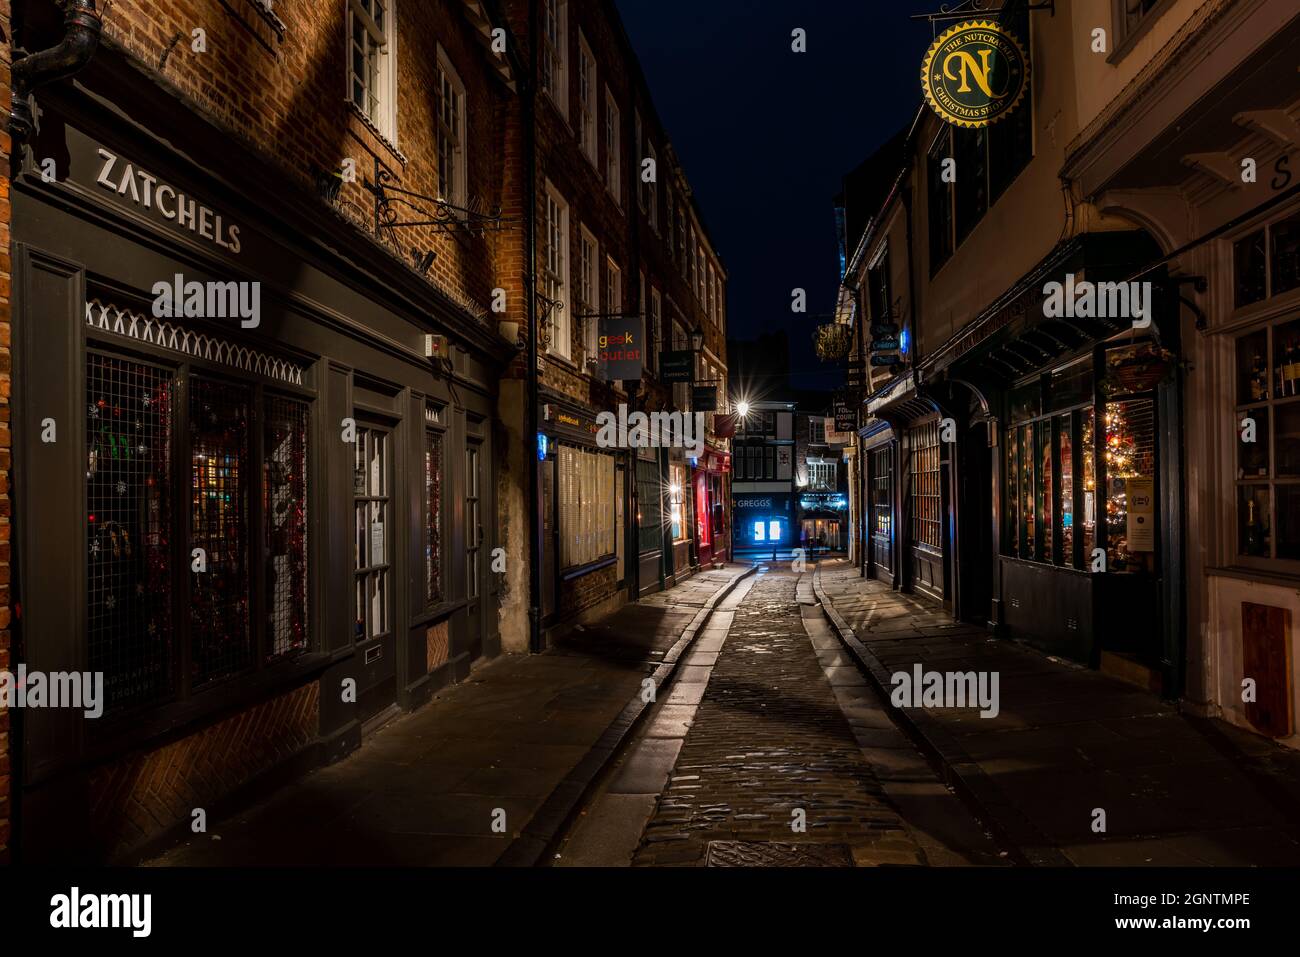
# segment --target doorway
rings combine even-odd
[[[393,487],[393,435],[390,428],[358,418],[354,468],[355,556],[354,593],[355,622],[354,639],[359,659],[357,697],[359,716],[363,722],[396,702],[396,668],[392,560],[396,550]]]

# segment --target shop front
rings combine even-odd
[[[730,457],[728,453],[707,447],[705,454],[694,460],[693,485],[696,551],[700,567],[725,563],[730,560],[730,526],[728,516]]]
[[[809,555],[845,551],[847,544],[848,493],[803,493],[798,496],[800,545]]]
[[[798,524],[795,519],[793,494],[775,493],[742,493],[734,499],[734,525],[735,547],[738,553],[743,550],[753,552],[761,556],[765,552],[777,554],[799,547]]]
[[[103,673],[103,714],[33,709],[14,720],[20,748],[21,853],[34,859],[103,860],[179,822],[177,808],[209,802],[278,767],[308,765],[351,750],[371,724],[423,701],[499,646],[496,583],[487,559],[494,542],[492,386],[506,357],[492,334],[425,281],[349,228],[159,90],[142,88],[106,54],[86,73],[95,100],[70,87],[43,97],[40,130],[14,183],[14,539],[21,659],[31,670]],[[454,367],[435,367],[421,349],[429,324],[450,336]],[[230,166],[201,169],[167,145],[180,140]],[[41,157],[54,158],[56,177],[42,176]]]
[[[1117,314],[1055,318],[1044,302],[1045,284],[1069,274],[1081,282],[1117,281],[1157,257],[1155,247],[1143,233],[1088,234],[1059,248],[1040,272],[1025,279],[1011,303],[984,318],[982,340],[948,367],[946,382],[933,388],[940,405],[954,417],[953,469],[954,533],[963,546],[954,585],[959,616],[981,621],[991,599],[990,622],[996,631],[1083,664],[1107,670],[1154,689],[1175,687],[1181,663],[1176,641],[1181,613],[1177,571],[1170,567],[1180,553],[1181,444],[1179,418],[1180,373],[1177,316],[1161,272],[1153,272],[1149,322]],[[980,556],[995,552],[992,566]]]
[[[543,626],[549,628],[563,624],[592,609],[623,602],[630,575],[628,557],[628,457],[625,451],[599,447],[597,414],[553,390],[543,389],[542,442],[536,466],[542,470],[543,550]]]
[[[860,559],[865,576],[893,585],[896,576],[894,563],[896,466],[897,447],[892,430],[887,423],[872,419],[860,436],[863,449],[861,475],[858,485],[859,493],[860,539],[865,543]]]

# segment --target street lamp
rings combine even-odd
[[[750,405],[748,401],[742,399],[737,404],[737,412],[741,418],[747,418],[750,410]]]
[[[704,343],[704,333],[700,330],[696,330],[691,333],[691,339],[692,351],[697,352],[702,351]]]

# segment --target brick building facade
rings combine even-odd
[[[532,122],[536,316],[539,329],[539,432],[549,449],[538,457],[542,562],[538,616],[546,633],[678,581],[700,565],[692,466],[679,449],[600,448],[595,421],[601,412],[667,410],[692,411],[691,383],[668,387],[659,368],[661,350],[689,352],[691,378],[716,380],[725,404],[725,276],[613,4],[599,0],[546,0],[536,5],[538,21],[530,25],[531,3],[509,2],[504,5],[523,60],[534,73],[534,96],[521,106],[526,122]],[[644,367],[640,379],[607,381],[598,357],[601,326],[617,317],[640,318]],[[723,471],[722,441],[713,441],[717,474]],[[692,350],[691,333],[703,333],[703,349]],[[521,123],[517,152],[529,148]],[[615,489],[613,506],[596,487]],[[511,533],[523,533],[524,524],[510,523]],[[507,551],[522,556],[523,540]],[[518,319],[526,327],[526,297]]]
[[[1,848],[26,861],[120,861],[191,825],[194,814],[346,753],[398,710],[416,707],[484,656],[538,647],[529,616],[540,605],[556,626],[673,582],[699,565],[697,501],[683,490],[694,466],[726,472],[725,441],[711,438],[711,456],[689,464],[679,450],[654,453],[642,485],[632,450],[600,450],[592,440],[594,415],[624,402],[635,408],[689,410],[693,386],[659,383],[659,349],[678,348],[726,399],[724,277],[612,3],[541,4],[535,25],[526,3],[360,0],[267,6],[252,0],[120,0],[104,10],[100,43],[74,76],[35,89],[35,129],[14,151],[14,549],[22,627],[0,633],[0,669],[19,659],[32,671],[104,673],[103,716],[60,707],[0,716]],[[644,319],[648,365],[640,381],[607,384],[592,359],[599,322],[610,315]],[[548,599],[530,590],[531,484],[552,465],[547,527]],[[64,36],[56,5],[24,5],[11,33],[20,55],[51,48]],[[553,458],[541,464],[529,416],[529,328],[542,326],[538,386]],[[8,605],[8,499],[0,518],[0,584]],[[644,157],[658,164],[655,185],[638,181]],[[7,323],[9,257],[4,258],[0,302]],[[57,422],[58,442],[40,442],[44,420]],[[609,520],[594,521],[591,496],[602,496]],[[593,68],[579,88],[579,52]]]

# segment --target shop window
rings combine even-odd
[[[355,447],[354,478],[355,526],[355,640],[359,642],[386,636],[390,632],[391,505],[389,432],[375,428],[358,427]]]
[[[227,678],[302,653],[310,646],[307,541],[310,403],[208,374],[183,364],[178,371],[91,348],[86,355],[87,422],[86,517],[88,528],[87,660],[91,669],[106,674],[106,713],[115,715],[208,688]],[[86,306],[89,329],[138,336],[145,325],[130,313],[93,301]],[[296,383],[300,370],[262,352],[230,350],[230,358]],[[187,384],[188,399],[177,403],[177,383]],[[207,348],[191,338],[182,347]],[[178,478],[186,490],[175,499]]]
[[[1021,486],[1020,471],[1021,459],[1019,446],[1021,438],[1022,430],[1017,428],[1009,431],[1006,446],[1006,543],[1005,552],[1012,557],[1022,557],[1019,537],[1020,519],[1020,502]]]
[[[562,445],[558,455],[558,469],[561,555],[560,566],[565,569],[580,567],[615,554],[615,533],[614,460],[611,456]]]
[[[755,542],[761,542],[766,541],[766,522],[763,520],[753,522],[753,538]]]
[[[307,403],[284,397],[266,396],[263,426],[263,506],[266,555],[266,609],[269,652],[272,657],[281,657],[305,650],[308,641],[307,542],[307,433],[309,410]]]
[[[465,534],[467,598],[474,599],[480,597],[481,581],[481,550],[484,537],[481,509],[481,444],[471,441],[465,449]]]
[[[1261,229],[1235,242],[1233,248],[1234,274],[1234,305],[1240,307],[1261,301],[1267,296],[1266,274],[1265,232]]]
[[[189,432],[192,477],[190,492],[191,524],[187,552],[204,549],[205,571],[191,571],[189,608],[192,682],[196,686],[246,670],[252,663],[253,646],[250,628],[248,562],[250,441],[249,428],[251,393],[250,387],[196,376],[190,379]]]
[[[1144,497],[1154,495],[1156,423],[1154,399],[1142,398],[1107,403],[1104,408],[1105,446],[1107,553],[1107,569],[1114,572],[1154,570],[1154,542],[1140,544],[1130,541],[1130,518],[1131,499],[1135,489],[1141,489]],[[1150,521],[1154,521],[1154,509],[1150,509]]]
[[[1300,211],[1284,219],[1252,232],[1234,242],[1233,247],[1234,281],[1234,305],[1239,308],[1300,288]]]
[[[395,23],[392,13],[392,0],[348,0],[349,60],[349,99],[353,106],[390,142],[396,142],[396,58],[391,40]]]
[[[1097,493],[1095,475],[1094,443],[1095,439],[1095,411],[1092,407],[1080,411],[1081,426],[1080,430],[1081,438],[1080,446],[1077,451],[1083,477],[1083,506],[1080,518],[1083,537],[1082,553],[1083,567],[1090,568],[1092,552],[1096,546],[1096,523]]]
[[[1233,425],[1237,448],[1237,553],[1250,558],[1300,560],[1300,421],[1300,319],[1288,319],[1246,333],[1236,338],[1236,406]]]
[[[670,483],[668,491],[668,496],[670,511],[670,521],[672,540],[676,543],[687,539],[687,528],[684,516],[685,506],[686,471],[683,466],[673,465],[670,468]]]
[[[661,486],[657,462],[638,459],[636,464],[639,543],[641,552],[656,551],[662,549],[661,513]]]
[[[942,545],[942,500],[940,482],[940,449],[938,421],[912,429],[911,475],[912,519],[912,543],[938,550]]]
[[[1067,415],[1058,420],[1059,429],[1060,497],[1059,549],[1057,557],[1057,564],[1069,564],[1073,561],[1075,505],[1074,466],[1074,460],[1071,430],[1071,417]]]
[[[1040,561],[1051,562],[1053,554],[1054,527],[1053,522],[1053,454],[1051,420],[1042,420],[1035,424],[1035,438],[1038,460],[1037,473],[1041,479],[1035,484],[1035,506],[1038,518],[1037,526],[1041,537],[1036,558]]]
[[[697,535],[698,544],[702,546],[711,544],[713,540],[713,534],[711,526],[710,494],[710,485],[707,475],[702,474],[697,477],[695,485],[695,500]]]
[[[105,675],[106,714],[164,700],[173,692],[172,537],[171,465],[175,379],[171,371],[151,365],[92,353],[88,357],[86,388],[88,558],[87,647],[89,669]]]
[[[1010,391],[1009,410],[1012,425],[1007,434],[1004,498],[1007,516],[1004,552],[1014,558],[1086,569],[1096,538],[1095,516],[1097,495],[1094,474],[1094,379],[1091,357],[1052,371]]]
[[[440,604],[444,597],[442,570],[442,515],[443,433],[426,430],[424,454],[424,535],[425,603],[429,607]]]
[[[777,542],[781,540],[782,536],[782,526],[780,521],[773,520],[768,522],[768,537],[770,541]]]

